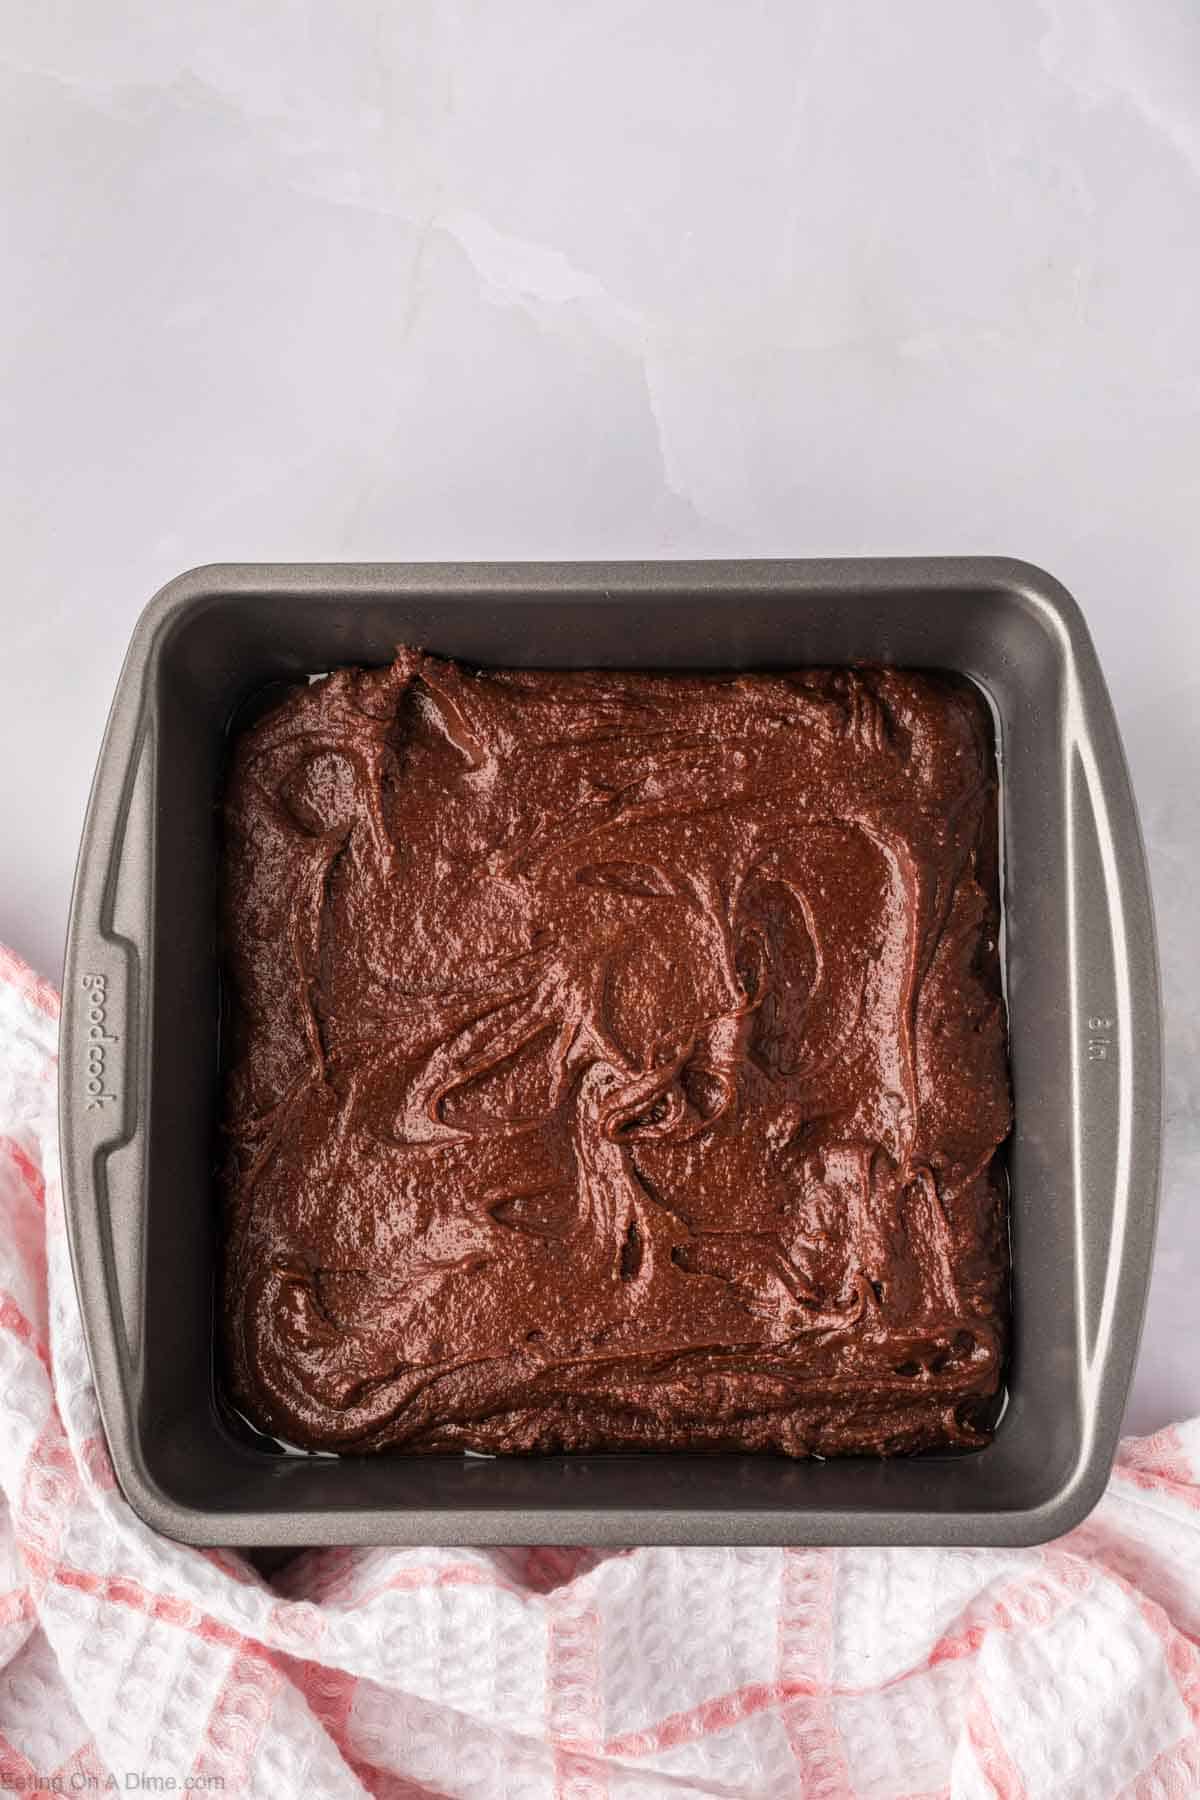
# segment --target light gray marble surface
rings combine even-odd
[[[1200,980],[1197,969],[1200,784],[1200,14],[1190,0],[790,1],[732,6],[713,0],[407,0],[205,0],[59,0],[0,12],[4,568],[0,673],[0,937],[57,976],[77,833],[107,704],[134,614],[166,577],[203,560],[992,552],[1038,560],[1072,587],[1090,619],[1123,727],[1153,861],[1167,1001],[1169,1144],[1158,1267],[1128,1425],[1143,1430],[1200,1408]]]

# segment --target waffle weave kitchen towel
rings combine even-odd
[[[114,1483],[87,1364],[64,1235],[54,1122],[57,995],[7,952],[0,955],[0,1793],[202,1792],[327,1798],[356,1795],[605,1800],[817,1797],[821,1800],[1166,1799],[1200,1791],[1200,1420],[1125,1444],[1104,1500],[1083,1526],[1048,1548],[1025,1550],[326,1550],[301,1553],[268,1581],[236,1554],[189,1549],[160,1538],[134,1518]]]

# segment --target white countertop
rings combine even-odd
[[[133,618],[154,589],[183,567],[211,560],[1000,552],[1042,562],[1075,592],[1090,620],[1124,732],[1154,869],[1167,1006],[1169,1120],[1163,1218],[1150,1314],[1127,1424],[1140,1431],[1200,1409],[1200,1047],[1196,885],[1200,874],[1200,108],[1200,15],[1188,0],[1011,0],[1004,6],[850,0],[732,6],[713,0],[519,0],[309,5],[69,0],[11,11],[0,33],[0,194],[12,224],[0,293],[6,572],[0,599],[0,833],[6,846],[0,937],[57,977],[75,846],[105,712]]]

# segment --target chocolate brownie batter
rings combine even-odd
[[[223,912],[229,1016],[222,1325],[233,1400],[264,1431],[313,1450],[537,1451],[723,1449],[882,1454],[986,1442],[1005,1353],[1007,1249],[1002,1145],[1011,1122],[998,958],[996,779],[989,717],[978,693],[957,679],[878,668],[713,676],[468,670],[405,648],[388,670],[347,670],[299,688],[234,741],[227,796]]]

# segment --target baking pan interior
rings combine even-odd
[[[265,571],[203,571],[157,614],[143,668],[142,723],[113,875],[114,932],[136,945],[144,1054],[136,1072],[137,1128],[109,1161],[131,1158],[141,1202],[114,1224],[108,1282],[130,1345],[124,1390],[135,1504],[169,1532],[207,1542],[531,1542],[1030,1541],[1084,1511],[1105,1471],[1141,1309],[1114,1298],[1122,1235],[1120,1108],[1080,1065],[1080,1017],[1115,1017],[1118,1005],[1107,829],[1095,814],[1095,783],[1071,748],[1083,722],[1075,652],[1059,618],[1002,565],[895,564],[855,582],[838,572],[856,565],[749,565],[755,576],[663,566],[614,586],[598,571],[507,572],[501,580],[443,570],[389,584],[386,571],[309,571],[303,581],[273,581]],[[806,1462],[771,1456],[660,1454],[483,1459],[442,1456],[309,1457],[262,1448],[221,1413],[214,1384],[212,1311],[217,1222],[213,1145],[218,1093],[217,804],[228,721],[264,685],[348,663],[384,663],[401,640],[468,662],[506,666],[769,669],[864,660],[965,672],[989,694],[997,721],[1004,847],[1004,952],[1016,1121],[1009,1154],[1014,1297],[1007,1407],[990,1446],[963,1456]],[[105,1410],[111,1436],[122,1437],[110,1378]]]

